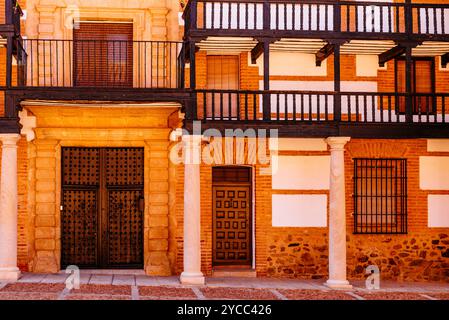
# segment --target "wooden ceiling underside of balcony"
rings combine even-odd
[[[248,37],[233,38],[223,37],[209,37],[198,43],[198,47],[202,50],[210,52],[242,52],[251,51],[258,43],[256,39]],[[352,40],[341,46],[341,54],[354,54],[379,55],[391,49],[397,45],[393,40]],[[276,51],[293,52],[314,54],[326,45],[327,41],[320,39],[305,39],[283,38],[271,44],[271,51],[276,52]],[[413,56],[440,56],[449,52],[449,42],[425,41],[412,50]]]

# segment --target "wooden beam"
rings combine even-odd
[[[392,48],[385,52],[379,55],[379,65],[380,67],[384,67],[386,62],[387,62],[398,57],[402,55],[406,52],[406,47],[401,45],[397,45],[397,46]]]
[[[77,88],[75,87],[67,88],[31,87],[25,89],[21,88],[6,89],[5,96],[13,99],[30,100],[60,100],[65,101],[80,100],[84,101],[89,100],[99,101],[132,102],[171,102],[184,103],[191,100],[191,91],[187,89],[146,89],[124,88],[97,88],[91,87]]]
[[[331,136],[349,136],[353,138],[374,139],[397,139],[436,138],[446,138],[449,134],[449,125],[444,124],[422,123],[365,123],[361,124],[360,122],[355,123],[345,122],[338,123],[332,122],[325,122],[321,123],[317,122],[310,123],[304,122],[279,120],[281,121],[218,121],[209,120],[202,122],[201,127],[202,132],[208,129],[213,129],[218,130],[224,134],[226,130],[233,129],[240,129],[244,130],[251,129],[278,129],[278,137],[293,138],[299,137],[306,138],[325,138]],[[186,121],[184,127],[187,131],[192,132],[193,128],[193,121]]]
[[[20,134],[21,128],[20,122],[18,118],[4,118],[0,117],[0,134]]]
[[[326,59],[332,54],[333,54],[335,48],[335,44],[328,43],[315,54],[316,58],[316,66],[319,67],[321,66],[322,62]]]
[[[449,62],[449,53],[447,53],[441,56],[441,64],[442,68],[446,68],[448,66]]]
[[[251,51],[251,60],[252,64],[256,64],[257,63],[257,59],[264,53],[264,43],[262,42],[258,42],[258,43]]]
[[[394,47],[379,55],[379,65],[380,67],[384,67],[386,62],[387,62],[400,56],[405,54],[408,48],[412,49],[417,47],[418,45],[422,44],[422,42],[414,41],[400,41],[402,42],[398,42],[397,46]]]

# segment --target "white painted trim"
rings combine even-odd
[[[430,152],[449,152],[449,139],[428,139],[427,142],[427,151]]]
[[[428,195],[428,228],[449,228],[449,195]]]
[[[323,194],[272,194],[272,227],[296,227],[305,228],[316,227],[323,228],[327,227],[327,223],[328,219],[327,214],[327,195]]]
[[[419,181],[421,190],[449,190],[449,157],[427,156],[421,156],[419,159]]]

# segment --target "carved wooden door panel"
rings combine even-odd
[[[250,186],[241,186],[237,185],[217,186],[213,186],[213,263],[215,266],[224,265],[251,265],[251,207]]]
[[[143,212],[144,208],[143,195],[144,168],[143,149],[137,148],[62,148],[62,188],[61,211],[61,245],[62,249],[61,262],[62,266],[76,265],[82,268],[112,268],[116,267],[127,268],[135,267],[139,268],[143,266]]]
[[[61,201],[62,205],[61,216],[61,228],[62,252],[61,257],[63,266],[74,264],[80,267],[92,267],[97,265],[98,257],[98,230],[99,226],[98,215],[98,204],[100,180],[100,153],[99,149],[93,148],[63,148],[62,153],[62,194]]]
[[[107,255],[106,264],[111,267],[139,266],[143,266],[143,232],[142,228],[143,224],[143,202],[144,168],[143,149],[135,148],[107,148],[105,151],[105,175],[106,195],[104,198],[107,203],[105,205],[106,216],[104,220],[106,221],[103,232],[106,236],[105,251]]]

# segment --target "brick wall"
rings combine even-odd
[[[348,144],[345,157],[346,177],[347,233],[347,248],[348,278],[353,279],[361,279],[365,277],[365,268],[373,263],[380,267],[382,279],[425,281],[447,281],[449,274],[449,228],[427,228],[427,195],[436,192],[419,190],[419,156],[429,155],[425,139],[406,140],[377,140],[355,139]],[[272,227],[271,206],[271,195],[279,192],[271,189],[271,176],[260,175],[261,166],[255,165],[253,169],[255,174],[254,184],[255,222],[255,256],[257,276],[301,278],[306,279],[325,279],[328,275],[328,228],[284,228]],[[353,235],[353,161],[354,157],[372,157],[385,158],[392,157],[407,158],[408,164],[408,235]],[[212,166],[201,165],[201,230],[202,270],[207,276],[212,273]],[[177,190],[177,216],[178,222],[177,231],[178,255],[176,273],[182,272],[183,186],[183,167],[178,165],[177,172],[178,179]],[[288,155],[328,155],[329,151],[323,152],[289,152]],[[317,191],[291,191],[295,194],[328,194],[327,189]],[[449,190],[445,192],[438,191],[438,194],[449,194]],[[449,153],[431,154],[449,156]]]
[[[27,147],[26,139],[23,136],[18,143],[18,151],[17,149],[18,157],[18,231],[18,266],[23,271],[28,271],[29,251],[28,241],[29,231],[29,219],[27,207],[28,202],[27,200],[28,194],[27,190],[28,172]],[[0,150],[0,171],[1,169],[1,163],[2,151]],[[1,149],[1,140],[0,142],[0,147]]]
[[[436,192],[419,190],[419,157],[428,155],[439,156],[449,156],[449,153],[427,153],[427,141],[423,139],[415,139],[413,140],[354,140],[349,143],[345,159],[346,163],[347,222],[348,234],[348,273],[351,278],[363,278],[366,265],[375,264],[379,266],[384,279],[414,280],[449,280],[449,228],[427,228],[428,211],[427,204],[427,196]],[[408,235],[352,235],[353,224],[352,213],[354,209],[351,197],[353,193],[353,157],[376,157],[380,158],[391,157],[406,158],[408,174]],[[438,194],[449,194],[449,191],[438,191]]]
[[[348,269],[348,278],[353,279],[361,279],[365,277],[365,268],[369,265],[374,264],[379,266],[383,279],[407,280],[420,281],[426,280],[439,281],[447,281],[449,274],[449,228],[427,228],[427,195],[435,192],[419,190],[419,156],[428,155],[426,140],[422,139],[408,140],[373,140],[355,139],[348,144],[345,158],[346,176],[346,185]],[[374,157],[383,158],[394,157],[407,158],[408,164],[408,235],[353,235],[353,171],[353,161],[354,157]],[[268,251],[266,272],[268,276],[281,277],[312,278],[326,278],[328,273],[328,228],[276,228],[270,227],[271,215],[268,216],[265,229],[268,240],[261,251]],[[271,211],[269,183],[264,186],[255,186],[267,194],[265,210]],[[445,192],[438,191],[438,194],[449,194],[449,190]],[[448,153],[431,154],[449,156]],[[261,212],[256,211],[256,217]],[[264,270],[258,270],[261,275]],[[266,212],[261,213],[266,216]]]

